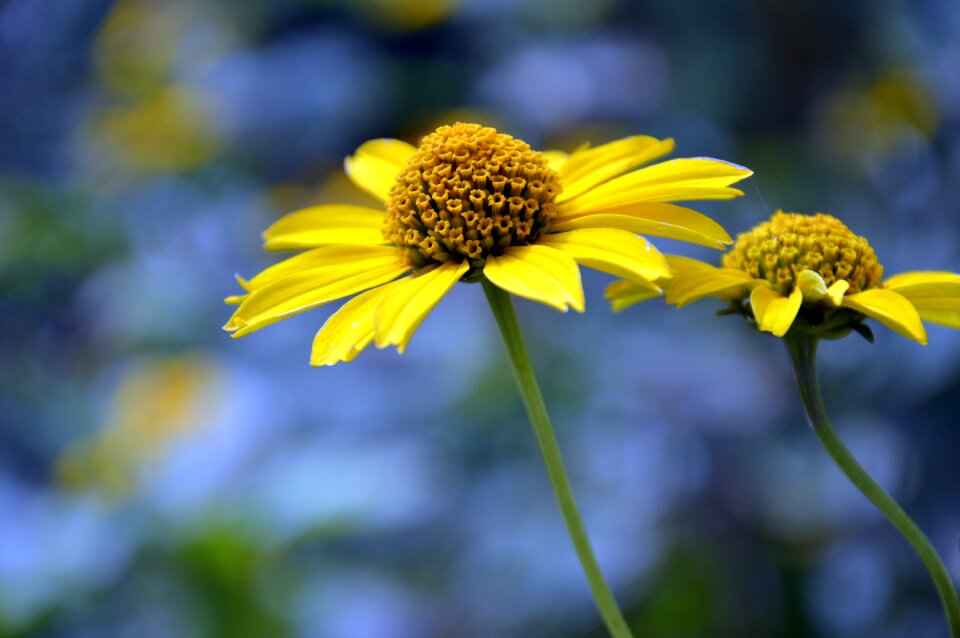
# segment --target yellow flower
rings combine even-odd
[[[949,272],[920,271],[904,273],[883,281],[883,268],[866,238],[856,235],[835,217],[821,213],[811,216],[777,211],[770,220],[739,236],[735,245],[723,258],[723,267],[719,268],[697,260],[674,256],[667,257],[673,273],[672,279],[660,281],[666,290],[666,301],[681,307],[707,296],[728,300],[754,319],[759,329],[783,337],[792,327],[827,337],[839,337],[854,329],[869,337],[869,332],[860,324],[865,317],[871,317],[900,334],[926,345],[927,337],[922,320],[960,329],[960,275]],[[618,310],[655,296],[642,284],[622,280],[608,286],[607,297]]]
[[[584,299],[578,264],[642,282],[652,291],[661,292],[653,282],[670,274],[665,258],[638,232],[720,248],[733,241],[720,225],[698,212],[666,202],[699,199],[729,199],[743,194],[729,185],[753,174],[742,166],[707,158],[676,159],[632,170],[672,151],[674,142],[639,135],[571,153],[537,152],[522,141],[477,124],[443,126],[425,137],[418,148],[398,140],[382,139],[367,142],[345,161],[345,170],[354,183],[384,203],[383,210],[351,205],[319,205],[285,215],[264,233],[267,250],[307,250],[240,282],[247,293],[226,300],[240,305],[224,328],[238,337],[305,310],[361,292],[332,315],[316,336],[310,361],[315,366],[351,360],[372,341],[380,348],[394,344],[402,353],[421,321],[457,281],[487,280],[506,291],[559,309],[583,311]]]
[[[140,361],[124,378],[113,399],[110,418],[107,424],[92,436],[79,440],[64,451],[57,463],[57,477],[64,488],[72,490],[98,488],[106,495],[118,499],[126,495],[136,486],[141,469],[158,461],[179,441],[209,425],[213,408],[211,401],[222,379],[220,371],[213,363],[195,354]]]

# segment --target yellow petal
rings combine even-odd
[[[282,217],[264,232],[264,247],[269,250],[296,250],[334,244],[373,245],[385,243],[381,230],[384,219],[384,211],[360,206],[332,204],[315,206],[290,213]]]
[[[648,282],[632,280],[618,280],[607,286],[604,296],[610,301],[613,312],[619,312],[631,306],[658,297],[663,294],[660,288]]]
[[[780,293],[772,289],[769,284],[756,287],[752,291],[750,297],[750,303],[753,314],[758,326],[761,325],[764,313],[769,304],[778,299],[786,299]]]
[[[248,281],[242,277],[238,274],[235,274],[235,278],[238,283],[244,290],[249,291],[252,289]]]
[[[245,288],[250,292],[294,274],[313,271],[313,276],[320,280],[348,276],[353,273],[394,263],[401,263],[402,257],[400,250],[392,246],[345,246],[326,246],[304,252],[279,262],[267,268],[247,282]]]
[[[570,307],[579,312],[584,311],[584,298],[579,269],[575,260],[564,252],[541,244],[508,248],[502,255],[488,257],[483,272],[489,281],[507,292],[542,303],[564,312]]]
[[[320,277],[313,271],[292,274],[255,290],[242,302],[224,329],[233,332],[233,337],[243,336],[275,322],[298,313],[388,282],[408,272],[411,268],[395,261],[375,268],[364,268],[345,276],[330,277],[321,271]]]
[[[843,307],[850,308],[875,319],[901,335],[915,340],[923,345],[927,344],[927,336],[919,314],[911,302],[900,294],[892,290],[882,289],[871,289],[856,294],[845,296],[843,300]]]
[[[704,157],[680,158],[666,161],[642,168],[631,174],[632,179],[624,181],[634,186],[639,185],[668,184],[672,185],[683,184],[699,187],[722,187],[742,180],[752,175],[752,171],[742,166],[727,161]]]
[[[725,244],[732,243],[732,239],[724,228],[708,217],[691,209],[666,203],[648,202],[610,210],[599,214],[569,214],[564,205],[558,206],[558,214],[551,227],[551,231],[558,232],[583,228],[595,228],[599,227],[616,228],[640,234],[657,236],[680,240],[713,248],[723,248]]]
[[[365,142],[357,150],[355,154],[371,155],[379,158],[392,164],[396,167],[401,170],[406,167],[410,159],[417,151],[416,147],[404,141],[391,138],[380,138]]]
[[[718,268],[712,264],[696,259],[678,255],[665,255],[671,271],[674,275],[692,272],[699,272],[715,270]]]
[[[897,290],[894,291],[908,299],[917,310],[952,311],[960,311],[960,297],[908,297]]]
[[[849,282],[845,280],[838,280],[831,285],[827,290],[827,297],[829,304],[838,307],[843,306],[843,298],[850,286]]]
[[[569,157],[569,154],[565,152],[556,150],[550,150],[542,152],[542,154],[546,159],[550,168],[559,173],[563,166],[567,161]]]
[[[390,290],[376,308],[374,315],[374,327],[375,341],[378,348],[395,345],[400,353],[403,353],[411,337],[427,315],[439,301],[469,269],[469,263],[465,260],[460,263],[450,260],[429,271],[422,271],[400,282]]]
[[[228,305],[239,305],[247,296],[247,294],[242,294],[238,295],[232,295],[225,298],[224,303]],[[235,274],[235,278],[239,285],[247,292],[251,291],[251,287],[248,281],[240,276],[239,274]]]
[[[671,139],[661,140],[646,136],[633,136],[591,148],[580,150],[572,154],[559,171],[563,186],[563,191],[557,198],[558,202],[575,198],[592,188],[640,165],[654,160],[673,151],[675,142]]]
[[[564,252],[572,257],[580,264],[618,276],[632,279],[638,278],[652,281],[664,277],[670,277],[670,270],[665,258],[649,241],[628,231],[598,228],[574,230],[560,233],[549,233],[542,236],[537,244],[551,247]]]
[[[331,316],[315,336],[311,356],[311,366],[332,365],[342,361],[347,362],[352,360],[372,341],[374,334],[374,312],[379,304],[392,288],[408,279],[404,278],[363,293],[350,300]]]
[[[651,165],[615,178],[589,191],[573,200],[565,201],[563,207],[567,215],[607,212],[640,203],[678,201],[694,199],[727,199],[741,195],[741,191],[727,187],[751,175],[752,171],[736,164],[709,158],[687,158],[672,160]]]
[[[811,270],[802,270],[797,277],[796,287],[801,290],[804,300],[812,302],[816,302],[825,298],[828,294],[828,289],[824,280],[820,274]]]
[[[780,338],[789,330],[797,315],[803,299],[803,293],[796,287],[789,297],[785,297],[768,286],[756,286],[751,295],[751,304],[759,329],[769,332]]]
[[[367,142],[360,146],[353,155],[345,158],[345,169],[347,174],[356,185],[380,200],[385,202],[398,175],[406,168],[408,159],[416,152],[416,148],[405,142],[393,139],[376,139]]]
[[[956,329],[960,329],[960,311],[956,310],[938,310],[918,309],[918,312],[923,320]]]
[[[666,302],[681,307],[707,296],[714,296],[729,300],[738,297],[745,297],[748,289],[758,286],[766,282],[755,279],[745,272],[737,269],[717,268],[699,261],[703,267],[681,266],[680,270],[674,270],[674,277],[666,286],[667,291]],[[672,267],[676,258],[671,257],[670,262]]]
[[[929,319],[934,322],[952,324],[950,313],[960,313],[960,275],[948,272],[918,271],[898,275],[884,282],[885,288],[896,292],[909,300],[925,320],[925,312],[930,310],[937,319]]]
[[[957,291],[960,287],[960,274],[943,271],[914,271],[896,275],[884,281],[884,288],[895,290],[906,297],[908,293],[914,293],[920,296],[940,296],[958,294]]]

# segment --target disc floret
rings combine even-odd
[[[883,268],[866,238],[856,235],[844,224],[833,216],[821,213],[812,216],[778,211],[770,220],[739,236],[734,246],[723,258],[723,265],[728,268],[743,270],[755,278],[767,280],[781,295],[788,296],[794,289],[801,272],[810,271],[819,274],[827,288],[838,281],[846,281],[849,285],[848,293],[852,294],[881,286]]]
[[[549,166],[546,158],[523,141],[476,124],[459,123],[441,127],[425,137],[390,191],[382,234],[388,242],[408,248],[408,257],[416,267],[453,260],[469,260],[472,272],[480,272],[488,255],[498,255],[506,248],[534,243],[547,229],[557,213],[555,201],[561,190],[560,178]]]

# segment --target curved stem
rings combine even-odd
[[[960,638],[960,600],[945,566],[928,539],[915,523],[883,488],[879,486],[838,438],[828,418],[820,389],[816,371],[816,356],[817,338],[809,335],[791,335],[786,340],[791,356],[801,396],[810,421],[818,437],[830,455],[843,472],[872,503],[880,510],[910,544],[921,559],[932,577],[942,601],[953,638]]]
[[[597,564],[577,508],[558,445],[553,432],[544,402],[531,367],[509,295],[484,279],[483,287],[500,330],[521,393],[532,425],[558,502],[570,536],[588,581],[593,597],[610,634],[615,638],[632,638],[632,634],[607,585]]]

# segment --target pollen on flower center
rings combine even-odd
[[[556,214],[555,200],[561,190],[559,175],[548,166],[546,158],[523,141],[476,124],[459,123],[441,127],[425,137],[390,191],[383,233],[386,241],[409,248],[410,257],[416,265],[468,259],[473,270],[481,269],[487,256],[499,254],[504,248],[534,243],[547,228]]]
[[[832,216],[820,213],[813,216],[777,211],[770,220],[739,236],[734,246],[723,258],[723,266],[745,271],[755,278],[768,280],[783,296],[791,293],[800,272],[807,270],[817,272],[828,286],[839,280],[846,280],[851,294],[880,286],[884,270],[866,239],[853,233],[847,226]]]

